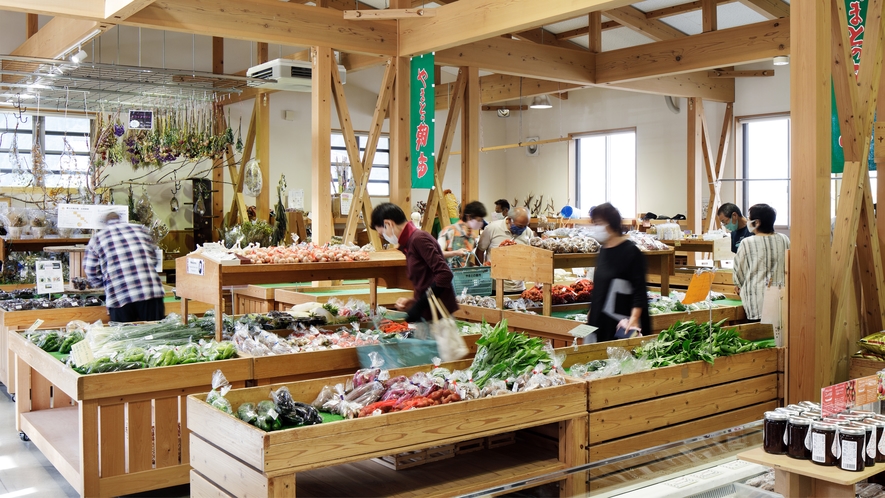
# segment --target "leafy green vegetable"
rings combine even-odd
[[[531,338],[521,333],[509,333],[507,326],[507,321],[503,320],[489,331],[484,331],[482,335],[477,341],[478,350],[471,368],[474,375],[474,382],[481,390],[489,381],[497,379],[504,380],[510,383],[517,377],[530,371],[540,364],[545,364],[544,374],[549,369],[552,359],[544,346],[544,341],[539,338]]]
[[[652,367],[655,368],[702,360],[712,364],[714,358],[762,349],[764,346],[742,339],[735,329],[723,329],[722,325],[726,319],[712,325],[708,322],[699,324],[693,321],[678,322],[660,333],[654,340],[635,349],[634,354],[638,357],[645,357],[652,361]]]

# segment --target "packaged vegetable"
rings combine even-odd
[[[283,422],[292,425],[312,425],[322,423],[322,419],[317,410],[313,406],[298,402],[293,399],[289,390],[285,385],[274,391],[272,390],[270,394],[276,406],[276,410],[281,417]]]
[[[379,400],[385,389],[382,383],[377,381],[372,382],[355,388],[349,393],[344,398],[341,402],[337,404],[335,412],[348,419],[357,417],[362,409],[374,402]]]
[[[389,378],[389,373],[381,368],[385,362],[378,352],[373,351],[368,354],[371,361],[371,366],[368,368],[364,368],[357,371],[354,375],[352,381],[354,388],[358,388],[367,384],[377,381],[383,382]]]
[[[214,407],[227,413],[233,415],[233,410],[231,404],[225,397],[230,390],[231,386],[220,369],[214,372],[212,378],[212,389],[207,396],[206,402]]]
[[[257,419],[258,415],[256,411],[255,404],[247,402],[240,405],[237,410],[237,416],[242,420],[253,425]]]

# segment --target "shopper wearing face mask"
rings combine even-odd
[[[594,207],[590,212],[592,223],[590,227],[592,235],[602,246],[597,260],[593,279],[594,283],[592,300],[587,324],[598,328],[596,334],[598,342],[614,340],[618,325],[622,320],[626,320],[626,331],[639,330],[646,335],[651,333],[650,316],[648,310],[648,303],[646,277],[647,263],[644,255],[621,231],[622,218],[618,210],[608,202]]]
[[[743,217],[740,209],[734,203],[725,203],[719,207],[717,214],[718,220],[723,227],[730,232],[731,240],[731,249],[733,253],[737,253],[740,244],[742,240],[753,235],[747,227],[747,218]]]
[[[495,202],[495,211],[492,217],[493,221],[503,220],[508,216],[511,206],[509,202],[505,199],[500,199]]]
[[[426,292],[429,288],[450,313],[457,310],[458,306],[452,286],[453,274],[444,257],[437,241],[427,232],[416,228],[408,219],[400,207],[391,203],[382,203],[373,209],[371,217],[372,227],[392,246],[396,246],[405,255],[407,264],[407,275],[414,288],[413,298],[399,298],[395,304],[398,310],[407,312],[407,322],[417,322],[422,319],[431,320],[431,314]]]
[[[484,261],[488,258],[490,250],[498,247],[506,240],[511,240],[518,244],[528,245],[534,234],[529,226],[530,220],[530,215],[527,209],[523,207],[516,207],[509,211],[506,219],[490,222],[483,231],[477,246],[476,255]],[[523,281],[504,280],[504,292],[509,293],[521,292],[526,289]]]
[[[757,204],[749,208],[749,220],[748,226],[755,236],[743,240],[735,257],[733,275],[736,293],[740,295],[748,320],[761,320],[765,289],[769,285],[783,285],[785,281],[785,254],[790,245],[788,237],[773,230],[777,212],[767,204]]]
[[[445,257],[452,268],[459,268],[467,266],[474,266],[477,262],[476,258],[468,256],[474,249],[480,232],[484,225],[484,217],[488,214],[482,202],[474,201],[469,203],[464,207],[461,218],[458,222],[443,229],[438,236],[438,241]]]

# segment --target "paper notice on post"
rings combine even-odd
[[[304,189],[293,189],[289,190],[288,197],[288,208],[295,210],[304,210]]]
[[[41,294],[60,293],[64,292],[64,284],[62,266],[60,261],[49,260],[47,261],[36,261],[36,270],[37,293]]]

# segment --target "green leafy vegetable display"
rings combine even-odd
[[[475,384],[481,389],[489,382],[496,379],[511,382],[517,377],[531,371],[540,364],[546,365],[542,373],[549,371],[552,360],[543,340],[539,338],[531,338],[521,333],[509,333],[506,320],[502,320],[490,330],[484,331],[482,335],[477,341],[478,350],[471,368]]]
[[[702,360],[712,364],[714,358],[761,349],[759,345],[741,338],[735,329],[723,329],[722,324],[727,320],[722,320],[712,325],[712,334],[710,323],[697,323],[693,321],[678,322],[660,333],[654,340],[635,349],[634,354],[638,357],[645,357],[652,361],[652,367],[655,368]]]

